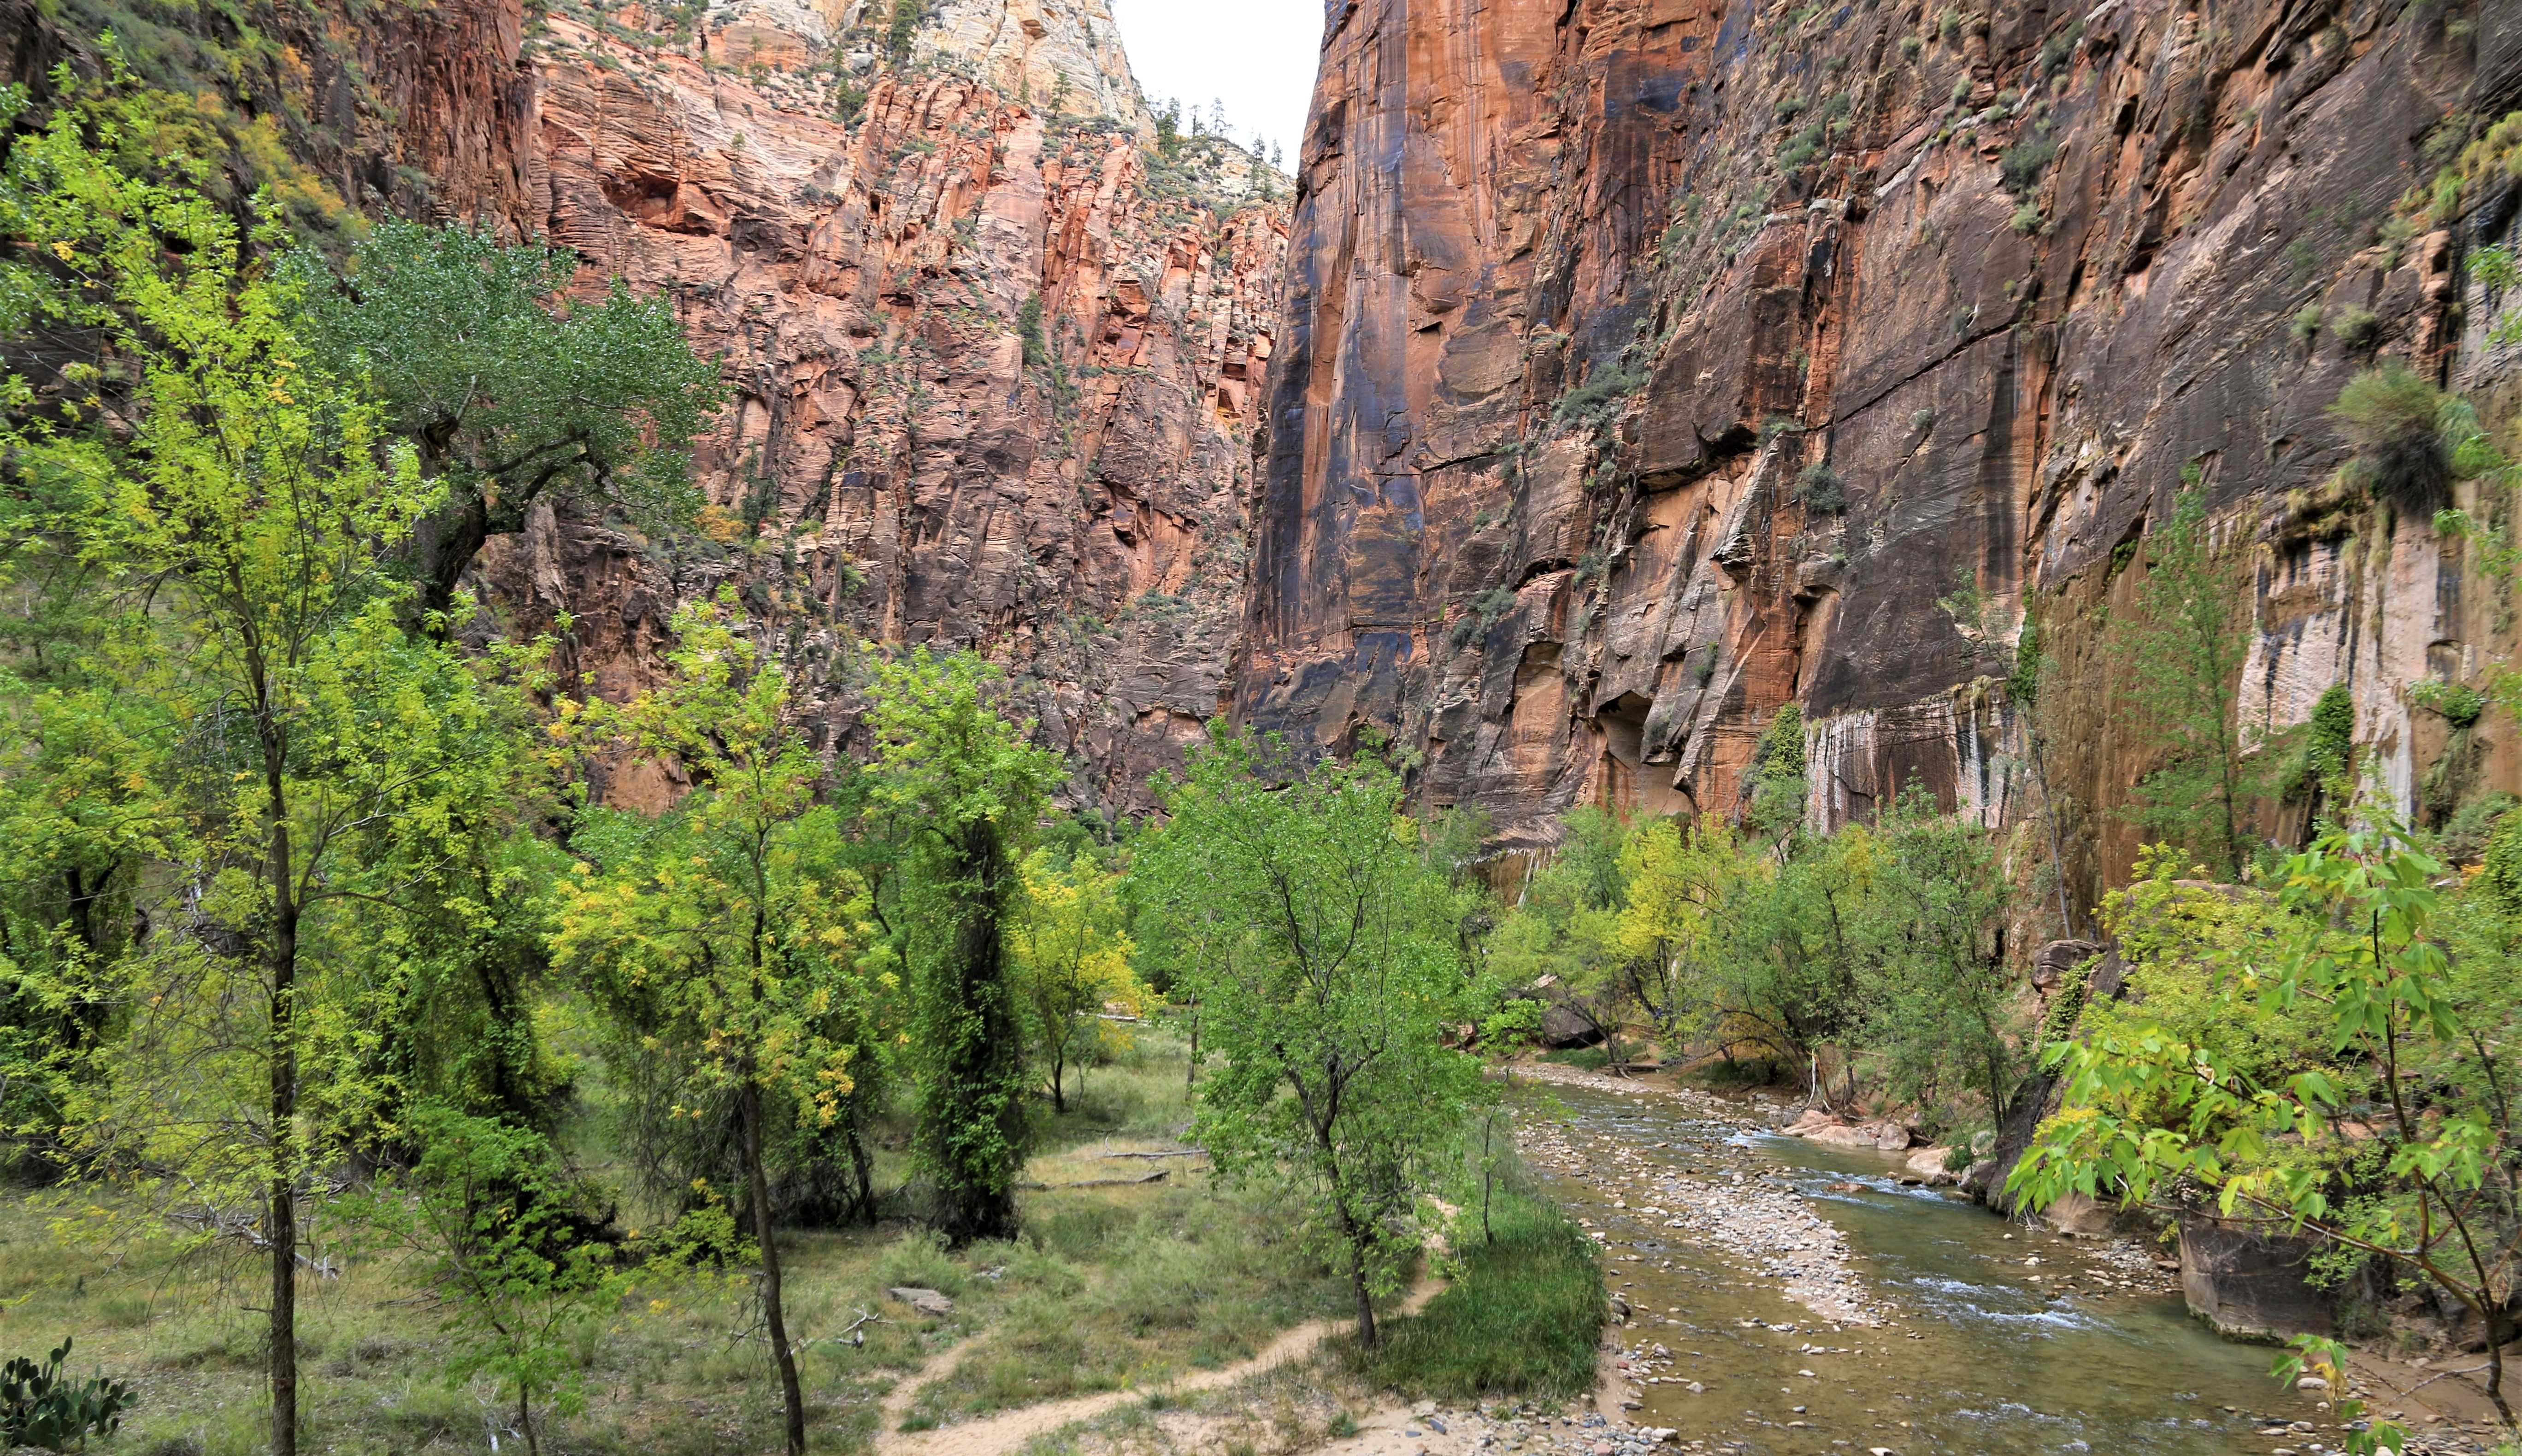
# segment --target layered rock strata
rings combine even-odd
[[[2464,339],[2459,258],[2511,225],[2512,207],[2440,222],[2403,197],[2522,94],[2522,5],[2125,1],[2080,5],[1755,4],[1748,0],[1342,0],[1331,8],[1288,255],[1286,340],[1274,381],[1238,709],[1253,722],[1328,747],[1374,724],[1424,752],[1426,796],[1489,809],[1508,841],[1546,841],[1552,816],[1580,801],[1733,815],[1756,741],[1786,703],[1802,709],[1816,822],[1869,815],[1906,781],[1998,821],[2050,801],[2067,813],[2086,888],[2132,850],[2125,790],[2162,760],[2162,739],[2120,712],[2131,665],[2104,647],[2103,616],[2130,610],[2146,564],[2134,543],[2196,479],[2256,618],[2242,715],[2253,731],[2300,724],[2332,681],[2354,690],[2359,738],[2407,798],[2446,750],[2447,730],[2406,694],[2417,679],[2468,680],[2510,653],[2510,614],[2429,521],[2322,493],[2349,453],[2323,409],[2380,355],[2492,395],[2510,371]],[[2026,614],[2037,614],[2055,667],[2042,705],[2046,794],[2032,782],[2022,708],[2006,690]],[[2470,785],[2516,787],[2522,757],[2488,740],[2466,744]]]
[[[1169,160],[1142,146],[1152,132],[1102,0],[955,0],[933,7],[899,69],[866,6],[758,0],[715,7],[689,31],[636,9],[557,9],[529,26],[505,0],[477,0],[413,19],[409,33],[369,42],[380,101],[399,112],[392,157],[430,185],[404,209],[562,244],[583,259],[582,286],[670,297],[699,350],[720,356],[733,401],[693,460],[707,501],[699,537],[651,541],[619,523],[545,510],[484,553],[484,584],[529,623],[571,613],[566,669],[593,691],[628,692],[653,673],[676,605],[736,583],[762,633],[795,668],[817,734],[845,738],[856,721],[848,669],[858,640],[976,649],[1010,669],[1017,703],[1079,769],[1070,800],[1128,811],[1147,807],[1147,778],[1224,706],[1241,589],[1251,434],[1276,324],[1285,211],[1268,202],[1275,174],[1213,138],[1190,140]]]

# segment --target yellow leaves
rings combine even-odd
[[[51,245],[51,250],[57,258],[66,262],[75,260],[75,252],[67,240],[56,239]]]

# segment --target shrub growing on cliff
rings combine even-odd
[[[1843,478],[1825,462],[1814,462],[1799,473],[1792,491],[1793,497],[1809,511],[1825,515],[1836,515],[1845,511],[1847,500]]]
[[[2343,437],[2358,452],[2357,464],[2380,493],[2409,514],[2426,521],[2450,502],[2452,459],[2440,426],[2446,398],[2441,390],[2395,358],[2354,377],[2327,410]]]

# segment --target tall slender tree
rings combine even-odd
[[[78,645],[115,700],[82,730],[55,716],[44,751],[13,767],[45,774],[87,822],[139,807],[153,822],[118,842],[155,854],[153,935],[120,953],[110,976],[66,994],[110,1000],[118,1035],[63,1084],[73,1154],[203,1238],[251,1240],[267,1260],[272,1451],[287,1456],[300,1440],[297,1296],[305,1177],[322,1134],[304,1098],[304,1059],[342,920],[392,900],[358,878],[375,836],[428,823],[478,790],[484,679],[441,650],[408,642],[397,619],[406,592],[387,559],[441,500],[357,386],[312,361],[293,328],[304,302],[293,284],[254,268],[235,220],[209,198],[207,170],[166,136],[163,113],[120,75],[65,95],[44,130],[14,141],[0,187],[0,231],[21,245],[8,263],[14,326],[59,341],[6,380],[4,522],[11,573],[79,562],[94,628]],[[126,755],[116,740],[130,729],[153,741]]]
[[[785,1104],[816,1127],[836,1121],[849,1091],[863,988],[856,978],[854,884],[834,874],[843,818],[817,795],[825,768],[791,723],[786,678],[758,654],[719,607],[703,602],[677,612],[670,681],[619,709],[599,702],[565,705],[558,730],[567,742],[668,758],[692,775],[693,792],[654,823],[641,826],[600,863],[575,867],[553,943],[560,963],[583,971],[600,1000],[638,1035],[689,1069],[694,1097],[724,1089],[735,1096],[764,1318],[782,1392],[786,1449],[797,1456],[806,1440],[802,1386],[788,1331],[765,1151],[771,1106]]]
[[[937,1188],[939,1228],[957,1244],[1015,1233],[1014,1185],[1027,1149],[1025,1031],[1006,939],[1021,901],[1019,852],[1032,835],[1061,770],[1057,755],[1024,742],[1026,728],[1005,720],[992,700],[997,670],[965,654],[939,657],[920,647],[900,660],[876,663],[873,720],[877,743],[869,807],[905,851],[902,902],[913,925],[903,928],[913,950],[914,1044],[918,1049],[919,1158]]]

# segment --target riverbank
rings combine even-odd
[[[1565,1121],[1534,1128],[1534,1163],[1559,1177],[1556,1193],[1603,1243],[1609,1286],[1630,1308],[1627,1326],[1614,1330],[1597,1409],[1607,1426],[1557,1430],[1542,1449],[1587,1456],[1650,1449],[1808,1451],[1954,1449],[1996,1454],[2078,1449],[2331,1456],[2346,1440],[2323,1390],[2285,1390],[2266,1375],[2273,1352],[2218,1339],[2190,1318],[2159,1251],[2134,1240],[2080,1237],[1996,1218],[1954,1193],[1921,1187],[1901,1152],[1772,1137],[1798,1109],[1788,1098],[1716,1096],[1658,1077],[1619,1078],[1546,1063],[1515,1070],[1565,1104]],[[2353,1391],[2414,1432],[2407,1452],[2477,1455],[2498,1445],[2483,1406],[2433,1370],[2358,1358]]]

